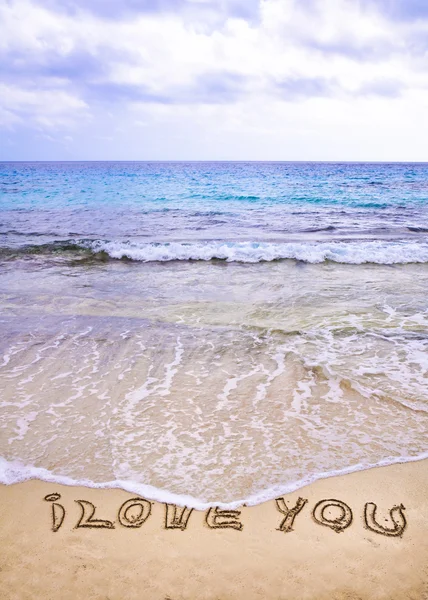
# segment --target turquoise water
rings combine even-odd
[[[420,164],[241,163],[1,163],[0,168],[1,246],[68,240],[97,239],[105,241],[132,241],[139,243],[173,241],[242,241],[339,240],[354,238],[372,240],[394,239],[425,240],[427,230],[428,165]]]
[[[8,483],[32,476],[94,486],[118,486],[158,499],[170,498],[189,505],[255,503],[332,474],[427,456],[428,306],[428,164],[234,163],[1,163],[0,168],[0,434],[1,480]]]

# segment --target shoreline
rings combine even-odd
[[[228,502],[215,501],[207,502],[194,497],[176,493],[146,484],[123,480],[118,480],[96,483],[89,480],[75,480],[67,476],[57,475],[44,468],[23,465],[18,461],[8,461],[0,456],[0,485],[12,485],[24,483],[28,481],[38,481],[54,485],[101,490],[118,490],[143,497],[149,500],[162,504],[170,503],[179,506],[186,506],[201,511],[207,510],[212,507],[218,507],[224,509],[233,509],[245,506],[257,506],[266,502],[273,501],[277,496],[290,495],[319,481],[391,466],[423,461],[428,461],[428,452],[417,457],[389,459],[385,459],[376,464],[365,466],[357,465],[331,472],[318,474],[285,486],[280,485],[257,492],[244,499]]]
[[[4,515],[0,521],[1,560],[0,585],[4,598],[82,599],[127,600],[137,599],[184,600],[202,599],[373,600],[425,600],[428,595],[428,464],[428,459],[365,470],[319,480],[283,497],[284,504],[273,500],[231,511],[192,511],[188,514],[168,508],[157,502],[128,502],[136,497],[122,490],[75,487],[33,480],[11,485],[0,485],[0,501]],[[286,513],[295,507],[295,514]]]

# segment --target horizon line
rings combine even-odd
[[[0,159],[0,164],[11,163],[271,163],[288,164],[292,163],[339,164],[419,164],[421,165],[428,164],[428,161],[414,160],[281,160],[227,159],[132,159],[94,159],[52,160],[28,159],[24,160],[18,159],[12,159],[6,160]]]

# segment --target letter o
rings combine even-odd
[[[313,510],[313,517],[315,521],[321,525],[329,527],[338,533],[339,533],[351,525],[353,517],[351,508],[345,503],[339,500],[333,499],[325,499],[327,500],[322,500],[316,504]],[[325,516],[325,511],[331,507],[335,507],[341,509],[341,516],[331,519],[330,519]]]
[[[132,528],[137,528],[141,527],[151,514],[151,503],[147,500],[140,498],[133,498],[123,503],[118,512],[118,519],[120,524],[125,527]],[[131,514],[134,507],[139,507],[139,513],[135,514]]]

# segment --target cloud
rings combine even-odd
[[[365,83],[359,88],[358,93],[363,96],[382,96],[386,98],[396,98],[401,95],[405,86],[400,81],[389,79],[384,79],[380,78]]]
[[[111,139],[111,147],[130,147],[135,136],[143,131],[151,149],[170,151],[174,130],[179,150],[189,144],[199,148],[198,132],[206,131],[206,139],[220,139],[218,148],[236,148],[238,138],[258,146],[257,134],[280,145],[280,122],[305,140],[323,128],[321,113],[331,132],[321,152],[338,136],[344,136],[348,128],[357,127],[357,114],[364,114],[354,138],[370,123],[375,125],[388,115],[396,124],[398,109],[404,122],[409,114],[422,121],[428,105],[428,71],[427,67],[428,13],[425,2],[389,0],[168,0],[11,0],[0,4],[1,35],[0,40],[0,127],[7,129],[11,141],[16,130],[16,147],[27,143],[34,131],[46,130],[45,145],[56,136],[62,145],[67,134],[73,136],[73,147],[87,150],[84,139],[90,135],[94,149],[104,151],[101,140]]]
[[[171,103],[170,99],[167,95],[157,94],[151,91],[147,86],[131,84],[111,82],[102,82],[98,83],[87,83],[82,93],[87,97],[89,101],[105,104],[114,104],[130,102],[135,103],[143,102],[166,104]]]
[[[62,90],[56,90],[24,89],[14,85],[0,84],[0,97],[2,101],[1,109],[10,115],[9,122],[27,123],[30,119],[40,130],[40,127],[53,128],[60,126],[70,127],[76,120],[81,120],[87,117],[87,104],[79,97]]]
[[[224,20],[228,18],[238,18],[253,21],[257,20],[259,12],[259,0],[253,0],[130,0],[42,0],[42,5],[51,10],[68,14],[75,15],[82,11],[91,13],[97,16],[107,19],[128,18],[136,15],[149,14],[163,14],[167,13],[180,14],[196,19],[213,18]]]
[[[335,82],[325,78],[319,77],[292,77],[275,83],[276,87],[282,98],[288,101],[295,101],[299,99],[318,97],[328,96],[332,94],[336,87]]]
[[[228,72],[219,72],[206,73],[199,75],[195,80],[194,84],[187,92],[188,101],[208,103],[222,103],[235,102],[244,92],[248,78],[238,73]]]
[[[184,104],[218,104],[234,102],[244,93],[244,89],[247,82],[246,78],[239,74],[228,72],[212,72],[202,74],[194,79],[192,83],[186,85],[166,87],[161,91],[157,92],[143,85],[109,82],[87,84],[83,93],[89,100],[94,100],[103,104],[122,102],[175,105]]]
[[[363,42],[350,38],[341,38],[330,40],[314,39],[304,40],[303,44],[308,48],[326,55],[335,55],[360,62],[375,61],[379,61],[388,57],[397,50],[397,46],[392,41],[378,40],[372,40],[367,42]]]
[[[0,73],[4,81],[30,80],[39,83],[41,78],[46,80],[67,80],[73,82],[84,81],[94,77],[106,76],[106,63],[99,57],[83,51],[73,51],[67,54],[62,54],[50,49],[48,51],[40,53],[27,52],[23,51],[13,52],[3,56],[0,62]]]
[[[384,16],[390,19],[401,22],[420,20],[428,20],[428,3],[424,0],[364,0],[364,4],[368,7],[375,8]]]

